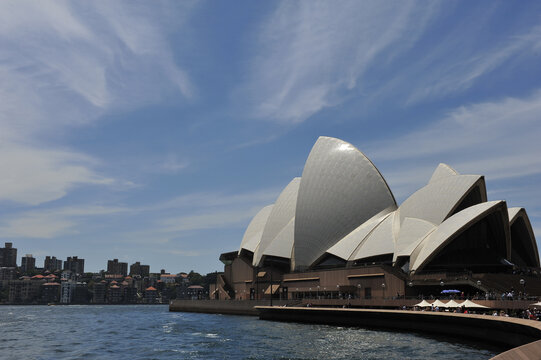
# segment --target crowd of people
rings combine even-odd
[[[472,308],[474,309],[469,309],[463,306],[455,308],[447,308],[431,305],[433,306],[408,308],[404,305],[401,310],[427,311],[436,312],[450,312],[454,313],[475,314],[498,316],[507,317],[513,317],[527,319],[532,320],[541,321],[541,309],[536,309],[538,308],[519,310],[521,309],[507,310],[480,309]]]

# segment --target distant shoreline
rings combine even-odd
[[[123,303],[115,304],[110,304],[106,303],[100,304],[93,303],[83,304],[64,304],[60,303],[56,304],[57,303],[51,304],[26,304],[22,303],[24,304],[0,304],[0,306],[101,306],[105,305],[110,306],[153,306],[160,305],[167,306],[170,304],[154,304],[150,303],[132,304],[121,304]]]

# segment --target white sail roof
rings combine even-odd
[[[401,227],[396,242],[396,246],[394,251],[393,262],[395,262],[399,256],[409,256],[424,238],[427,235],[436,229],[436,226],[429,222],[421,219],[406,217]]]
[[[443,163],[440,163],[435,170],[432,175],[429,181],[429,183],[431,183],[446,177],[457,175],[459,174],[457,171],[448,165]]]
[[[394,250],[395,244],[393,230],[393,224],[395,220],[394,212],[385,217],[383,221],[379,223],[377,227],[367,236],[354,253],[349,260],[357,260],[385,254],[392,254]]]
[[[415,192],[398,207],[392,194],[384,179],[369,159],[351,144],[335,138],[320,137],[314,145],[308,157],[301,178],[295,178],[284,189],[275,203],[264,208],[254,217],[245,231],[239,251],[246,250],[254,253],[253,265],[260,265],[263,257],[270,256],[291,259],[291,270],[301,271],[317,265],[317,261],[328,260],[328,254],[346,261],[356,261],[391,254],[396,265],[403,265],[399,258],[409,257],[409,271],[420,271],[425,266],[436,269],[445,265],[439,261],[433,261],[440,251],[455,239],[460,238],[445,254],[460,262],[461,255],[456,252],[455,245],[469,247],[476,251],[484,247],[478,240],[488,241],[496,252],[489,254],[489,261],[500,261],[502,257],[522,266],[539,266],[539,255],[532,227],[524,208],[507,208],[504,201],[487,202],[484,177],[479,175],[461,175],[448,165],[439,163],[427,185]],[[484,230],[483,226],[490,226],[491,236],[476,236],[475,232]],[[486,223],[476,223],[486,217]]]
[[[523,208],[517,207],[511,207],[513,208],[508,208],[508,212],[509,222],[511,224],[515,221],[517,217]]]
[[[452,216],[444,222],[434,231],[421,242],[413,252],[410,258],[410,267],[412,271],[417,271],[421,268],[453,239],[460,233],[480,219],[493,212],[498,211],[505,211],[505,215],[507,215],[506,205],[504,201],[493,201],[475,205],[465,209]]]
[[[339,139],[327,137],[320,137],[315,144],[308,157],[302,175],[296,209],[294,255],[292,267],[298,270],[308,267],[332,246],[349,233],[376,214],[385,209],[396,204],[393,196],[384,179],[367,157],[352,145]]]
[[[517,251],[521,247],[523,252],[522,257],[530,258],[528,266],[540,267],[539,253],[535,235],[528,216],[525,209],[520,207],[514,207],[508,209],[509,224],[513,234],[511,240],[513,253]],[[515,232],[512,230],[517,230],[516,227],[522,227],[522,231]],[[520,247],[515,244],[522,241],[522,246]],[[517,219],[522,219],[524,222],[518,222]],[[511,254],[511,260],[513,261],[514,254]]]
[[[239,250],[239,254],[244,249],[254,253],[256,249],[259,244],[265,225],[274,205],[273,204],[265,207],[260,210],[254,217],[249,224],[244,234]]]
[[[484,186],[484,178],[479,175],[455,175],[441,178],[430,183],[417,191],[402,203],[398,209],[401,225],[406,217],[417,218],[430,222],[435,225],[441,224],[452,212],[460,203],[460,202],[474,186]]]
[[[254,254],[253,265],[256,266],[259,264],[265,250],[280,232],[291,220],[295,216],[295,212],[298,192],[300,183],[300,178],[296,177],[286,186],[277,199],[264,228],[259,245]]]
[[[394,207],[394,206],[377,214],[348,234],[329,249],[326,252],[343,259],[347,261],[369,233],[386,218]]]
[[[291,258],[294,239],[294,226],[295,218],[292,218],[289,223],[285,226],[265,249],[262,254],[262,258],[265,256],[273,256],[285,258],[289,259]]]

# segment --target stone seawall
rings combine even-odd
[[[255,300],[251,301],[247,300],[243,301],[229,300],[172,300],[169,306],[169,310],[175,312],[189,312],[210,313],[221,314],[257,316],[258,313],[254,306],[262,306],[269,305],[269,300]],[[282,300],[273,300],[273,305],[280,306],[286,305],[290,301]]]

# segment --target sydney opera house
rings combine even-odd
[[[364,154],[349,143],[335,138],[320,137],[310,152],[301,177],[293,178],[280,194],[274,203],[262,208],[253,218],[246,229],[238,250],[222,254],[220,259],[225,265],[225,270],[211,290],[215,299],[258,299],[270,297],[292,299],[311,297],[335,298],[344,296],[367,299],[409,296],[439,292],[443,288],[453,288],[470,294],[503,291],[513,288],[517,291],[535,291],[532,283],[539,283],[539,255],[534,234],[525,209],[518,207],[508,207],[504,200],[488,201],[484,177],[480,175],[465,175],[444,164],[439,164],[426,184],[398,206],[391,190],[380,172]]]

